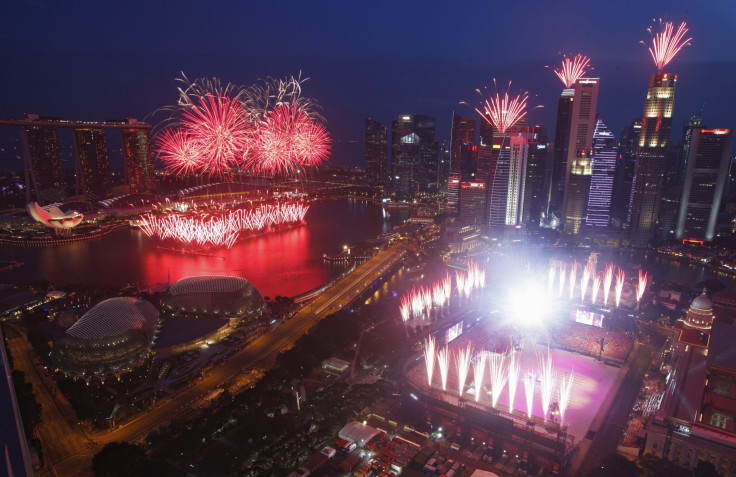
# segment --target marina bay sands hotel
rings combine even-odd
[[[152,126],[132,118],[118,121],[95,122],[89,121],[71,121],[54,118],[42,118],[35,114],[27,114],[22,118],[0,119],[0,125],[20,127],[26,191],[26,202],[36,201],[43,204],[64,200],[64,179],[58,129],[72,129],[75,170],[75,195],[83,195],[88,201],[105,199],[112,191],[106,130],[120,130],[124,160],[124,183],[127,192],[149,192],[154,186],[153,155],[150,138]]]

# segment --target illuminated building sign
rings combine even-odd
[[[448,329],[446,333],[446,343],[449,343],[461,335],[463,331],[463,321],[460,321]]]

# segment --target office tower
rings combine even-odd
[[[629,208],[631,244],[646,245],[655,235],[663,184],[663,168],[665,155],[670,136],[675,89],[677,76],[672,74],[659,72],[651,75],[642,117],[642,124],[637,151],[635,172],[632,184],[632,192]]]
[[[474,181],[460,182],[460,210],[459,214],[460,218],[477,225],[482,225],[485,214],[485,210],[487,186],[485,182]]]
[[[506,217],[508,197],[511,148],[510,138],[504,135],[494,136],[491,147],[479,147],[487,155],[487,159],[482,160],[479,154],[479,164],[487,164],[483,171],[479,169],[478,176],[484,179],[488,185],[486,212],[486,225],[491,228],[498,228],[506,225]]]
[[[130,187],[131,192],[151,192],[154,188],[154,179],[153,156],[150,139],[151,126],[143,123],[138,123],[136,119],[129,118],[126,122],[131,127],[125,127],[121,129],[121,133],[125,164],[125,174],[126,182]]]
[[[366,178],[369,185],[373,187],[386,185],[388,160],[387,157],[387,127],[376,121],[369,118],[365,120],[365,158]]]
[[[689,156],[689,152],[693,131],[696,129],[705,127],[702,123],[702,117],[693,115],[683,127],[683,132],[681,154],[677,170],[677,175],[676,184],[681,184],[684,182],[685,172],[687,168],[687,160]]]
[[[546,186],[546,173],[548,150],[549,152],[546,129],[541,126],[534,126],[530,131],[527,137],[529,147],[525,181],[523,210],[522,219],[523,224],[538,225],[543,214],[546,210],[548,196]]]
[[[420,139],[419,148],[420,160],[419,167],[420,171],[419,184],[419,190],[423,192],[428,191],[437,191],[439,179],[439,147],[435,137],[436,127],[436,121],[434,117],[422,115],[414,115],[415,121],[415,129],[416,133]]]
[[[592,145],[595,126],[597,101],[599,86],[599,78],[579,78],[575,84],[574,99],[570,115],[570,131],[568,144],[566,165],[567,169],[562,206],[562,215],[565,232],[574,235],[578,233],[587,213],[587,206],[592,170]]]
[[[439,146],[439,169],[438,184],[440,191],[447,191],[449,182],[449,176],[451,169],[451,160],[450,155],[451,153],[448,141],[443,139]]]
[[[692,238],[708,241],[712,241],[715,236],[718,215],[726,184],[729,167],[729,157],[733,142],[734,134],[732,129],[711,129],[697,128],[692,131],[691,140],[677,222],[676,235],[677,239]]]
[[[438,166],[438,147],[435,137],[435,118],[422,115],[402,115],[392,122],[392,174],[395,187],[398,193],[405,196],[410,196],[419,191],[426,191],[437,188]]]
[[[462,180],[460,172],[453,171],[449,173],[448,184],[447,204],[446,208],[449,213],[455,213],[459,212],[460,194],[460,184]]]
[[[459,164],[461,160],[463,146],[467,145],[471,145],[475,143],[476,125],[476,117],[465,117],[458,115],[453,110],[451,137],[451,166],[454,171],[460,168]]]
[[[614,186],[611,209],[611,214],[614,221],[620,225],[628,221],[628,207],[631,196],[631,188],[636,162],[636,153],[638,146],[638,141],[641,129],[641,120],[637,119],[622,129],[620,138],[618,156],[614,181]]]
[[[61,155],[58,132],[54,127],[42,125],[29,125],[21,128],[23,145],[24,165],[26,192],[26,202],[37,201],[41,203],[47,203],[59,201],[65,197]],[[34,121],[39,119],[37,115],[28,115],[27,119]]]
[[[472,144],[466,144],[461,147],[461,151],[460,158],[458,162],[458,168],[453,170],[460,173],[464,181],[474,181],[478,172],[482,167],[479,163],[479,150],[485,146],[479,146]]]
[[[570,133],[571,113],[573,108],[575,88],[567,88],[562,91],[558,104],[555,135],[553,147],[553,154],[552,173],[550,183],[549,201],[547,214],[555,213],[559,215],[562,206],[567,170],[567,151]]]
[[[527,133],[519,133],[510,137],[509,166],[507,195],[505,225],[520,225],[523,215],[523,210],[529,151],[529,146],[527,138]]]
[[[76,168],[76,194],[84,194],[89,201],[102,200],[106,198],[110,188],[110,174],[106,135],[104,130],[100,128],[77,128],[73,131]]]
[[[591,184],[589,193],[586,223],[591,226],[604,227],[609,226],[612,194],[614,178],[618,153],[618,142],[603,120],[597,119],[593,137],[593,150]]]
[[[486,120],[482,118],[480,122],[479,145],[486,145],[490,146],[492,144],[494,135],[495,134],[493,125]]]

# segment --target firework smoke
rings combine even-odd
[[[619,307],[621,295],[625,281],[625,272],[620,268],[618,268],[618,272],[616,277],[615,290],[615,297],[616,307]]]
[[[534,394],[534,390],[536,381],[536,377],[533,372],[529,371],[524,377],[524,386],[525,392],[528,418],[531,419],[532,415],[532,410]]]
[[[593,279],[592,292],[592,299],[591,303],[595,304],[597,299],[597,298],[600,288],[602,280],[601,278],[601,274],[596,274]]]
[[[604,291],[604,306],[607,306],[607,301],[609,296],[611,284],[613,279],[613,269],[614,267],[612,263],[609,263],[606,267],[604,274],[604,279],[603,283]]]
[[[503,354],[493,352],[488,355],[489,373],[492,398],[492,406],[495,408],[508,379],[508,374],[506,366],[506,359]]]
[[[581,280],[581,301],[584,301],[587,290],[588,285],[592,272],[593,267],[592,263],[587,263],[585,267],[583,268],[583,272]]]
[[[546,357],[542,355],[538,357],[540,371],[541,385],[541,396],[543,416],[546,417],[550,407],[554,385],[554,371],[550,352],[548,347]]]
[[[576,280],[577,271],[578,265],[577,261],[574,260],[571,266],[570,273],[570,290],[569,294],[571,301],[574,297],[574,291]]]
[[[487,354],[486,352],[481,352],[476,355],[473,364],[474,377],[475,397],[475,401],[478,402],[480,397],[480,394],[483,388],[483,377],[485,369],[485,365]]]
[[[519,353],[513,348],[509,354],[508,376],[509,408],[509,413],[513,412],[515,396],[520,375]]]
[[[446,391],[447,380],[449,369],[449,348],[446,346],[437,352],[437,362],[439,367],[441,379],[442,387],[443,391]]]
[[[560,383],[559,400],[558,405],[560,413],[560,423],[564,422],[565,413],[567,408],[568,408],[571,395],[573,380],[573,373],[572,370],[565,380],[564,376]]]

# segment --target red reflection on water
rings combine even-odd
[[[199,275],[229,275],[240,276],[249,280],[265,296],[273,297],[277,295],[293,296],[315,288],[327,281],[331,277],[322,262],[320,246],[314,242],[307,226],[299,226],[240,241],[230,249],[213,249],[207,252],[207,256],[163,250],[157,246],[147,247],[142,256],[144,281],[150,284],[167,281],[169,272],[172,282],[187,277]]]

